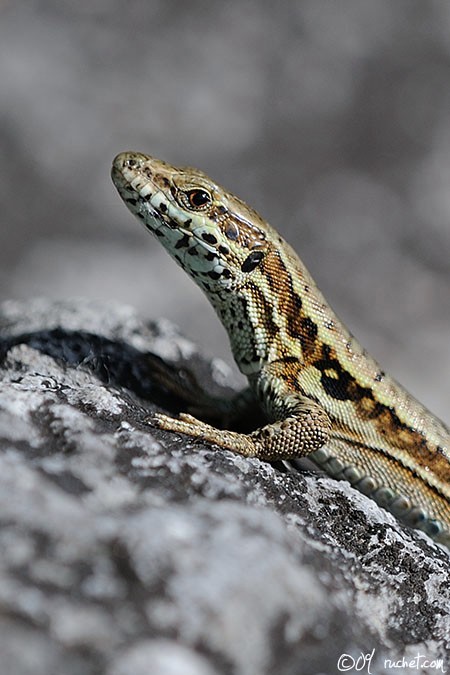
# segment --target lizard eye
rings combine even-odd
[[[209,193],[205,190],[201,189],[192,189],[185,193],[189,203],[190,207],[196,209],[200,209],[211,203],[211,197]]]

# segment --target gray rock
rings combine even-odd
[[[207,389],[229,395],[234,380],[224,364],[208,361],[167,322],[146,323],[130,308],[78,302],[54,303],[42,300],[25,303],[5,302],[0,312],[0,501],[1,505],[0,638],[1,672],[10,675],[124,675],[311,674],[339,672],[338,668],[366,654],[373,673],[399,671],[384,660],[413,662],[419,653],[423,672],[436,673],[436,665],[423,663],[447,658],[450,648],[450,554],[421,533],[404,528],[392,516],[344,483],[310,472],[287,472],[255,459],[248,460],[183,437],[153,429],[147,421],[156,404],[175,414],[183,404],[151,379],[146,352],[182,368],[191,368]]]

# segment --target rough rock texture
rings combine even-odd
[[[301,675],[338,672],[337,663],[342,654],[371,656],[371,673],[400,672],[384,660],[415,659],[420,653],[422,669],[404,667],[401,672],[439,672],[425,661],[445,660],[450,648],[450,555],[422,534],[401,527],[392,516],[342,482],[308,472],[288,473],[256,460],[249,460],[149,427],[146,420],[155,403],[174,413],[182,406],[150,379],[145,352],[193,369],[206,387],[220,391],[233,384],[223,363],[206,363],[197,350],[165,322],[146,323],[129,308],[75,302],[55,304],[43,300],[26,303],[5,302],[0,313],[0,548],[0,638],[1,672],[10,675],[192,675]]]

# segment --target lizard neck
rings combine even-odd
[[[317,335],[317,331],[308,315],[303,309],[304,301],[303,296],[310,294],[314,306],[322,306],[325,302],[316,288],[307,270],[290,247],[284,243],[283,249],[272,246],[260,267],[243,287],[238,289],[226,290],[207,295],[228,334],[234,358],[241,372],[249,378],[254,378],[267,364],[287,358],[295,358],[300,364],[304,364]]]
[[[326,307],[326,312],[331,312],[316,287],[307,270],[290,247],[285,242],[283,247],[271,247],[260,267],[246,284],[237,290],[228,291],[224,289],[219,293],[207,294],[229,336],[234,357],[241,372],[250,378],[256,376],[267,364],[285,359],[294,359],[303,366],[311,355],[317,340],[317,328],[310,316],[316,307]],[[309,296],[306,305],[310,305],[309,309],[305,309],[305,296]]]

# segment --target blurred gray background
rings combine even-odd
[[[139,149],[176,163],[196,165],[253,205],[290,240],[339,314],[365,346],[416,395],[448,421],[450,397],[450,3],[443,0],[303,0],[281,3],[271,1],[69,0],[0,0],[0,205],[0,297],[7,298],[84,296],[133,304],[149,317],[168,316],[210,353],[231,360],[226,335],[204,297],[124,208],[109,179],[110,162],[117,151]]]

